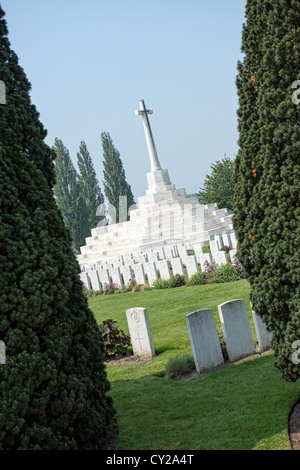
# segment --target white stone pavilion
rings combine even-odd
[[[185,189],[176,189],[170,180],[168,170],[162,168],[158,158],[148,116],[153,111],[146,109],[144,101],[140,100],[140,110],[134,112],[142,117],[151,166],[151,170],[147,175],[148,188],[145,195],[138,198],[138,207],[130,211],[130,220],[105,226],[100,226],[91,230],[91,237],[86,239],[86,245],[81,248],[81,254],[77,256],[81,268],[100,267],[108,263],[113,263],[122,256],[136,258],[151,250],[155,252],[163,247],[167,253],[167,247],[182,245],[186,250],[194,249],[195,245],[199,246],[208,245],[215,235],[233,234],[232,215],[229,215],[227,209],[218,209],[217,204],[204,205],[199,203],[197,197],[187,197]]]

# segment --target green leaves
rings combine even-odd
[[[300,338],[300,326],[295,320],[298,307],[290,307],[300,304],[299,288],[300,270],[296,259],[300,259],[299,199],[300,189],[299,160],[300,144],[299,108],[292,101],[292,83],[299,78],[299,66],[300,44],[298,29],[300,20],[300,2],[287,0],[268,2],[261,0],[248,0],[246,8],[247,22],[244,27],[242,47],[245,53],[243,64],[238,65],[237,87],[239,98],[239,149],[235,172],[234,227],[238,241],[238,258],[246,269],[252,289],[252,301],[254,309],[274,332],[274,347],[277,358],[277,364],[286,380],[295,380],[300,377],[300,370],[296,373],[287,351],[293,334]],[[251,83],[251,78],[256,71],[256,80]]]

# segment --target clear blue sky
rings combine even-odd
[[[69,150],[76,169],[80,142],[84,140],[92,157],[101,188],[103,187],[101,132],[109,132],[121,156],[128,181],[136,198],[144,195],[147,188],[146,173],[151,170],[141,118],[133,113],[143,98],[147,107],[154,110],[150,120],[159,158],[163,168],[167,168],[172,182],[178,188],[185,188],[188,193],[197,192],[211,170],[211,164],[227,155],[232,159],[238,150],[237,113],[238,104],[236,88],[237,62],[241,57],[241,36],[246,0],[84,0],[0,0],[1,6],[6,13],[10,42],[32,86],[31,98],[40,114],[40,118],[48,133],[46,141],[51,147],[58,136]]]

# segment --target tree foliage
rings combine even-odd
[[[104,131],[101,135],[103,151],[103,163],[104,171],[103,169],[104,179],[103,183],[104,185],[104,192],[108,202],[116,209],[116,222],[119,222],[120,217],[122,214],[123,220],[128,220],[127,214],[125,215],[120,213],[120,196],[126,196],[127,200],[127,210],[135,204],[133,195],[131,190],[131,186],[127,183],[125,173],[119,151],[115,147],[109,133]]]
[[[234,161],[225,156],[222,160],[217,161],[210,166],[212,170],[210,175],[207,175],[204,183],[204,187],[200,189],[198,196],[201,202],[205,204],[213,203],[217,203],[219,208],[226,208],[230,211],[233,211],[234,184]]]
[[[57,204],[61,211],[64,219],[65,224],[71,235],[74,247],[77,250],[85,244],[85,238],[90,236],[89,213],[86,200],[81,189],[81,185],[79,179],[68,150],[60,139],[56,138],[53,148],[56,155],[55,164],[56,183],[54,187],[54,191]]]
[[[53,190],[55,179],[54,162],[55,154],[45,143],[46,131],[39,120],[39,114],[30,101],[30,85],[15,53],[11,50],[4,13],[0,7],[0,78],[6,83],[6,105],[0,105],[0,192],[1,196],[0,229],[1,298],[0,309],[0,337],[6,346],[6,363],[0,366],[0,449],[10,450],[33,449],[51,450],[70,449],[99,449],[109,433],[111,420],[114,414],[112,400],[107,394],[109,387],[103,362],[104,344],[94,317],[88,306],[79,277],[79,267],[71,250],[71,238],[55,201]]]
[[[244,58],[238,65],[237,87],[239,98],[238,120],[239,136],[239,152],[236,160],[234,214],[234,227],[238,241],[238,258],[246,270],[252,287],[251,298],[253,309],[260,314],[269,329],[273,331],[273,345],[277,366],[287,380],[295,381],[300,377],[299,365],[293,361],[293,343],[300,339],[300,206],[300,106],[295,105],[292,100],[292,84],[300,78],[300,0],[248,0],[246,8],[246,23],[243,28],[242,47]]]
[[[80,189],[80,193],[83,198],[87,208],[88,214],[88,220],[89,232],[93,228],[95,228],[101,219],[96,214],[99,206],[104,203],[104,197],[101,191],[96,175],[93,164],[92,159],[86,145],[84,141],[81,141],[79,151],[77,154],[77,160],[79,171],[78,178]]]

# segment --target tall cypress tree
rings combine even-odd
[[[82,193],[79,178],[72,161],[68,150],[60,139],[56,138],[53,148],[56,155],[55,162],[56,183],[54,187],[54,191],[57,204],[61,211],[66,225],[71,235],[75,249],[77,250],[85,244],[85,238],[90,235],[89,214],[85,198]]]
[[[104,197],[101,191],[96,175],[93,164],[92,159],[86,145],[83,140],[80,144],[80,148],[77,154],[77,162],[79,170],[78,178],[80,187],[80,192],[85,202],[87,208],[88,214],[88,220],[89,230],[96,227],[100,220],[96,213],[99,206],[104,203]]]
[[[99,449],[109,433],[110,423],[114,413],[111,399],[107,394],[109,387],[103,362],[104,352],[103,341],[94,317],[82,292],[82,284],[78,276],[79,267],[70,247],[71,239],[55,201],[53,191],[55,181],[54,154],[44,141],[46,134],[36,109],[31,103],[29,94],[30,85],[16,55],[10,48],[4,12],[0,7],[0,79],[6,83],[6,105],[0,105],[0,192],[1,196],[0,229],[1,296],[0,313],[0,338],[6,344],[6,364],[0,365],[0,449]]]
[[[120,213],[119,202],[119,196],[126,196],[127,200],[127,211],[131,206],[135,204],[134,198],[131,190],[131,186],[127,183],[125,173],[119,151],[115,147],[109,133],[104,131],[101,135],[104,159],[103,163],[104,171],[103,169],[104,179],[103,183],[104,185],[104,192],[109,202],[116,210],[116,222],[119,222]]]
[[[243,31],[242,49],[245,55],[243,63],[239,64],[239,74],[237,80],[239,99],[239,154],[236,161],[235,207],[234,226],[238,241],[238,257],[246,269],[251,286],[251,299],[254,310],[259,313],[269,329],[273,331],[273,345],[277,366],[286,380],[295,381],[300,377],[299,365],[293,360],[295,341],[300,340],[300,173],[300,107],[292,102],[292,84],[300,78],[300,0],[248,0],[246,10],[247,21]]]

